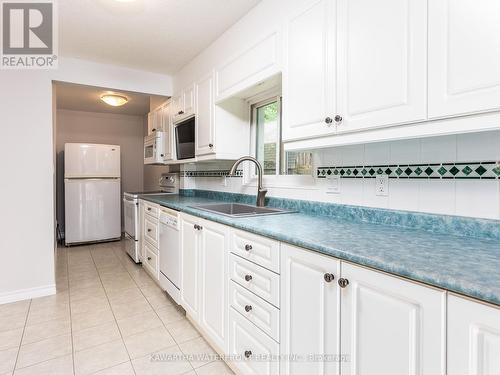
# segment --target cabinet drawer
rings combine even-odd
[[[150,215],[155,218],[158,218],[159,216],[159,206],[157,205],[146,202],[145,201],[143,205],[144,209],[144,212],[149,215]]]
[[[158,228],[159,224],[157,219],[150,218],[149,216],[145,215],[144,220],[144,230],[143,234],[145,239],[152,245],[156,247],[158,247],[158,237],[159,233]]]
[[[232,363],[239,369],[241,373],[247,375],[251,374],[260,375],[277,375],[279,372],[279,362],[275,356],[279,355],[279,345],[273,340],[261,331],[254,325],[239,314],[234,309],[230,308],[229,317],[229,355],[234,355],[238,360]]]
[[[253,323],[276,341],[279,342],[279,310],[275,307],[237,284],[231,281],[229,288],[229,302],[232,307]]]
[[[238,230],[233,230],[231,238],[231,252],[271,270],[277,273],[280,273],[280,245],[278,241],[272,240],[261,236]]]
[[[143,264],[146,270],[149,271],[156,280],[159,280],[159,259],[156,250],[146,243],[144,246],[145,246],[145,256],[143,260]]]
[[[257,265],[235,255],[231,253],[230,258],[230,278],[238,284],[251,291],[275,306],[279,307],[279,287],[280,283],[279,279],[279,275],[275,273]]]

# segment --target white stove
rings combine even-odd
[[[160,189],[155,191],[135,192],[124,192],[123,196],[124,210],[124,219],[126,250],[135,263],[140,263],[139,254],[139,205],[138,201],[140,196],[149,195],[169,195],[178,194],[179,190],[179,176],[175,173],[164,173],[159,180],[159,185]]]

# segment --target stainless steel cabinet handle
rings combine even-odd
[[[252,351],[248,350],[244,352],[244,355],[246,358],[250,358],[252,354]]]
[[[252,250],[252,245],[248,244],[245,245],[245,250],[248,251]]]
[[[342,116],[338,115],[336,115],[334,119],[336,123],[338,123],[342,122],[343,119]]]
[[[249,282],[250,281],[252,280],[252,276],[250,275],[245,275],[245,281]]]
[[[250,312],[252,310],[252,306],[250,305],[246,305],[245,307],[245,311],[248,312]]]
[[[324,276],[324,280],[329,283],[329,282],[333,281],[335,277],[334,276],[333,274],[329,273],[325,273]]]
[[[342,288],[346,288],[349,284],[349,280],[344,278],[340,278],[338,281],[339,286]]]

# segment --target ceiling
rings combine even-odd
[[[58,2],[59,14],[59,51],[62,56],[73,57],[166,74],[173,74],[197,55],[261,0],[85,0],[66,0]]]
[[[115,91],[97,87],[64,83],[56,83],[56,104],[58,109],[62,109],[92,112],[109,113],[144,116],[149,112],[150,106],[150,96],[145,94],[135,93],[124,91]],[[118,107],[111,106],[105,103],[100,100],[101,95],[106,93],[114,93],[126,96],[129,100],[125,105]]]

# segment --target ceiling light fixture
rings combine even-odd
[[[127,103],[128,102],[128,98],[124,96],[120,95],[112,94],[105,94],[101,96],[101,100],[107,104],[111,106],[121,106]]]

